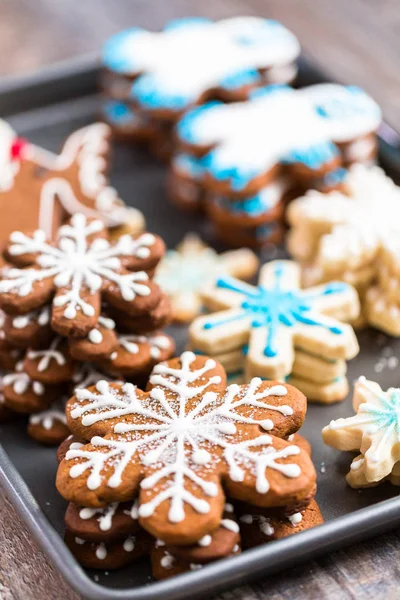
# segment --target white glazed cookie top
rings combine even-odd
[[[203,161],[205,168],[214,178],[221,179],[231,178],[232,184],[239,189],[252,179],[267,172],[278,163],[302,163],[311,169],[318,169],[340,155],[335,143],[346,142],[375,131],[381,122],[381,113],[377,104],[360,89],[331,84],[322,84],[298,90],[285,86],[271,86],[254,91],[248,101],[229,104],[210,103],[189,111],[178,124],[178,134],[183,142],[196,146],[216,146]]]
[[[287,65],[296,59],[300,51],[299,43],[294,35],[278,22],[255,17],[238,17],[215,22],[206,19],[182,19],[172,22],[159,34],[136,28],[122,32],[109,39],[104,48],[103,61],[107,68],[121,73],[140,74],[132,89],[132,97],[147,108],[163,108],[180,109],[196,100],[205,92],[217,87],[233,88],[260,80],[258,69]]]

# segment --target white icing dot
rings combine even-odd
[[[207,547],[212,543],[212,539],[211,535],[205,535],[198,541],[198,545],[202,547]]]
[[[99,344],[103,341],[103,337],[101,332],[100,331],[96,329],[93,329],[89,332],[88,337],[89,341],[94,344]]]

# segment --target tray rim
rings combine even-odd
[[[400,497],[385,500],[336,518],[320,526],[281,540],[246,551],[233,560],[229,558],[209,565],[204,570],[185,574],[163,581],[126,589],[109,588],[95,582],[89,577],[70,552],[57,531],[50,523],[18,471],[0,443],[0,489],[4,492],[42,550],[72,588],[89,600],[183,600],[189,594],[196,596],[212,589],[213,593],[258,577],[272,574],[288,567],[308,561],[314,557],[385,532],[400,522]],[[3,77],[0,81],[0,114],[6,118],[24,111],[23,104],[29,102],[28,110],[69,99],[73,93],[76,97],[93,94],[100,66],[98,53],[92,53],[49,65],[33,73]],[[305,59],[307,66],[322,80],[327,78],[320,70]],[[387,141],[380,139],[381,150],[386,161]],[[389,164],[400,170],[400,159],[393,162],[389,156]],[[2,107],[3,102],[10,107],[3,112]],[[27,97],[34,98],[32,102]]]
[[[235,584],[242,584],[251,579],[272,574],[280,571],[284,560],[285,569],[305,562],[319,555],[335,550],[384,532],[400,522],[400,497],[386,500],[333,519],[327,523],[278,541],[246,551],[232,559],[228,558],[209,565],[201,571],[190,572],[162,581],[127,589],[109,588],[92,581],[70,552],[59,534],[50,523],[33,496],[24,480],[12,463],[4,449],[0,445],[0,484],[18,514],[24,522],[39,546],[73,589],[89,600],[184,600],[188,594],[195,597],[212,588],[214,593]]]

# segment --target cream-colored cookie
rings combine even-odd
[[[347,396],[349,389],[348,380],[344,376],[330,382],[320,384],[302,377],[295,375],[293,375],[288,378],[288,382],[304,393],[307,397],[308,401],[312,402],[316,402],[324,404],[328,404],[342,401]]]
[[[393,467],[400,459],[400,442],[398,434],[400,407],[400,388],[389,388],[385,393],[377,383],[368,381],[362,376],[357,382],[354,389],[353,404],[356,415],[348,418],[341,418],[332,422],[322,430],[322,435],[325,443],[340,450],[360,451],[363,459],[362,464],[356,462],[352,467],[349,477],[351,485],[358,486],[357,481],[362,481],[365,476],[366,483],[377,483],[392,473]],[[357,466],[362,469],[362,473],[357,473]]]
[[[369,289],[365,298],[365,313],[367,322],[372,326],[377,328],[392,336],[400,336],[400,305],[389,300],[384,291],[378,286],[376,286]]]
[[[218,279],[215,285],[204,290],[203,299],[208,309],[219,312],[197,318],[190,327],[190,345],[204,353],[216,356],[249,345],[244,361],[245,370],[265,379],[284,378],[292,373],[296,347],[327,360],[349,360],[358,353],[358,344],[352,327],[344,322],[357,317],[359,313],[359,304],[356,290],[347,284],[334,282],[305,290],[299,290],[300,268],[294,261],[274,261],[262,266],[258,286],[252,286],[228,277]]]
[[[202,307],[201,292],[205,286],[220,276],[229,275],[242,279],[250,279],[256,273],[258,266],[258,260],[256,256],[250,249],[244,248],[219,254],[202,242],[196,234],[190,232],[176,248],[167,252],[157,269],[155,280],[168,295],[171,303],[173,319],[179,322],[190,322],[201,313]]]

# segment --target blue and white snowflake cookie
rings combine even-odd
[[[243,365],[246,375],[282,380],[291,374],[298,349],[326,360],[349,360],[359,352],[358,343],[352,327],[344,322],[359,316],[359,303],[357,293],[350,285],[340,282],[334,282],[304,290],[300,289],[300,267],[292,261],[272,261],[261,268],[258,286],[252,286],[228,277],[220,278],[202,294],[207,309],[217,312],[195,319],[189,330],[191,346],[205,353],[215,356],[248,346],[248,350],[243,357]]]

